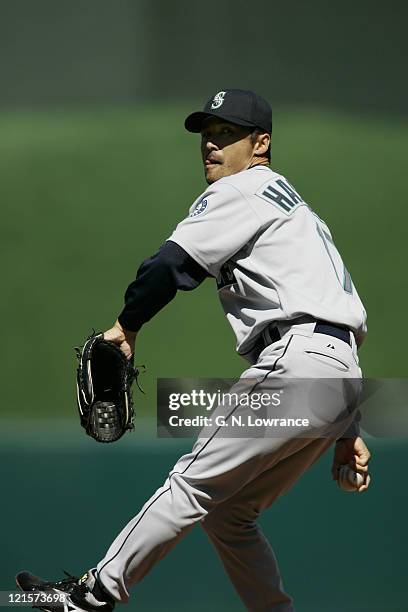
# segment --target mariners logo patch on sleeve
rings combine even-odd
[[[197,203],[192,211],[189,215],[189,217],[195,217],[201,214],[206,210],[207,206],[207,200],[206,198],[201,200]]]

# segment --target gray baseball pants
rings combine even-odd
[[[190,452],[179,459],[164,483],[119,534],[97,566],[98,578],[105,589],[117,601],[128,602],[130,589],[199,522],[215,547],[241,600],[250,612],[294,612],[292,599],[284,590],[275,555],[257,523],[259,514],[292,486],[297,480],[327,449],[337,437],[354,428],[352,411],[348,408],[357,400],[358,393],[356,389],[355,396],[336,392],[315,395],[313,400],[318,413],[333,424],[329,436],[314,426],[300,436],[294,435],[236,438],[221,437],[222,433],[216,430],[207,437],[199,437]],[[293,328],[278,341],[266,347],[255,364],[245,371],[241,379],[249,378],[257,381],[262,390],[266,383],[289,378],[333,379],[339,381],[361,379],[355,348],[338,339],[322,334],[313,334],[311,328],[298,331]],[[288,413],[304,415],[309,409],[305,397],[287,407]],[[222,412],[224,406],[216,408]]]

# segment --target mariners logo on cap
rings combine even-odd
[[[217,109],[221,107],[224,101],[224,98],[226,94],[226,91],[219,91],[214,97],[211,105],[211,109]]]

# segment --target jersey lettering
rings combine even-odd
[[[279,178],[276,182],[276,183],[281,186],[284,191],[288,194],[295,204],[303,201],[300,195],[296,192],[292,186],[283,180]]]
[[[287,215],[291,214],[296,208],[302,204],[305,204],[302,198],[294,189],[291,185],[282,179],[278,179],[274,184],[274,186],[268,185],[256,194],[267,201],[276,205]]]

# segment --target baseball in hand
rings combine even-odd
[[[357,490],[363,484],[364,480],[364,476],[351,468],[345,464],[340,466],[339,471],[338,482],[338,486],[343,490],[348,492],[352,492]]]

